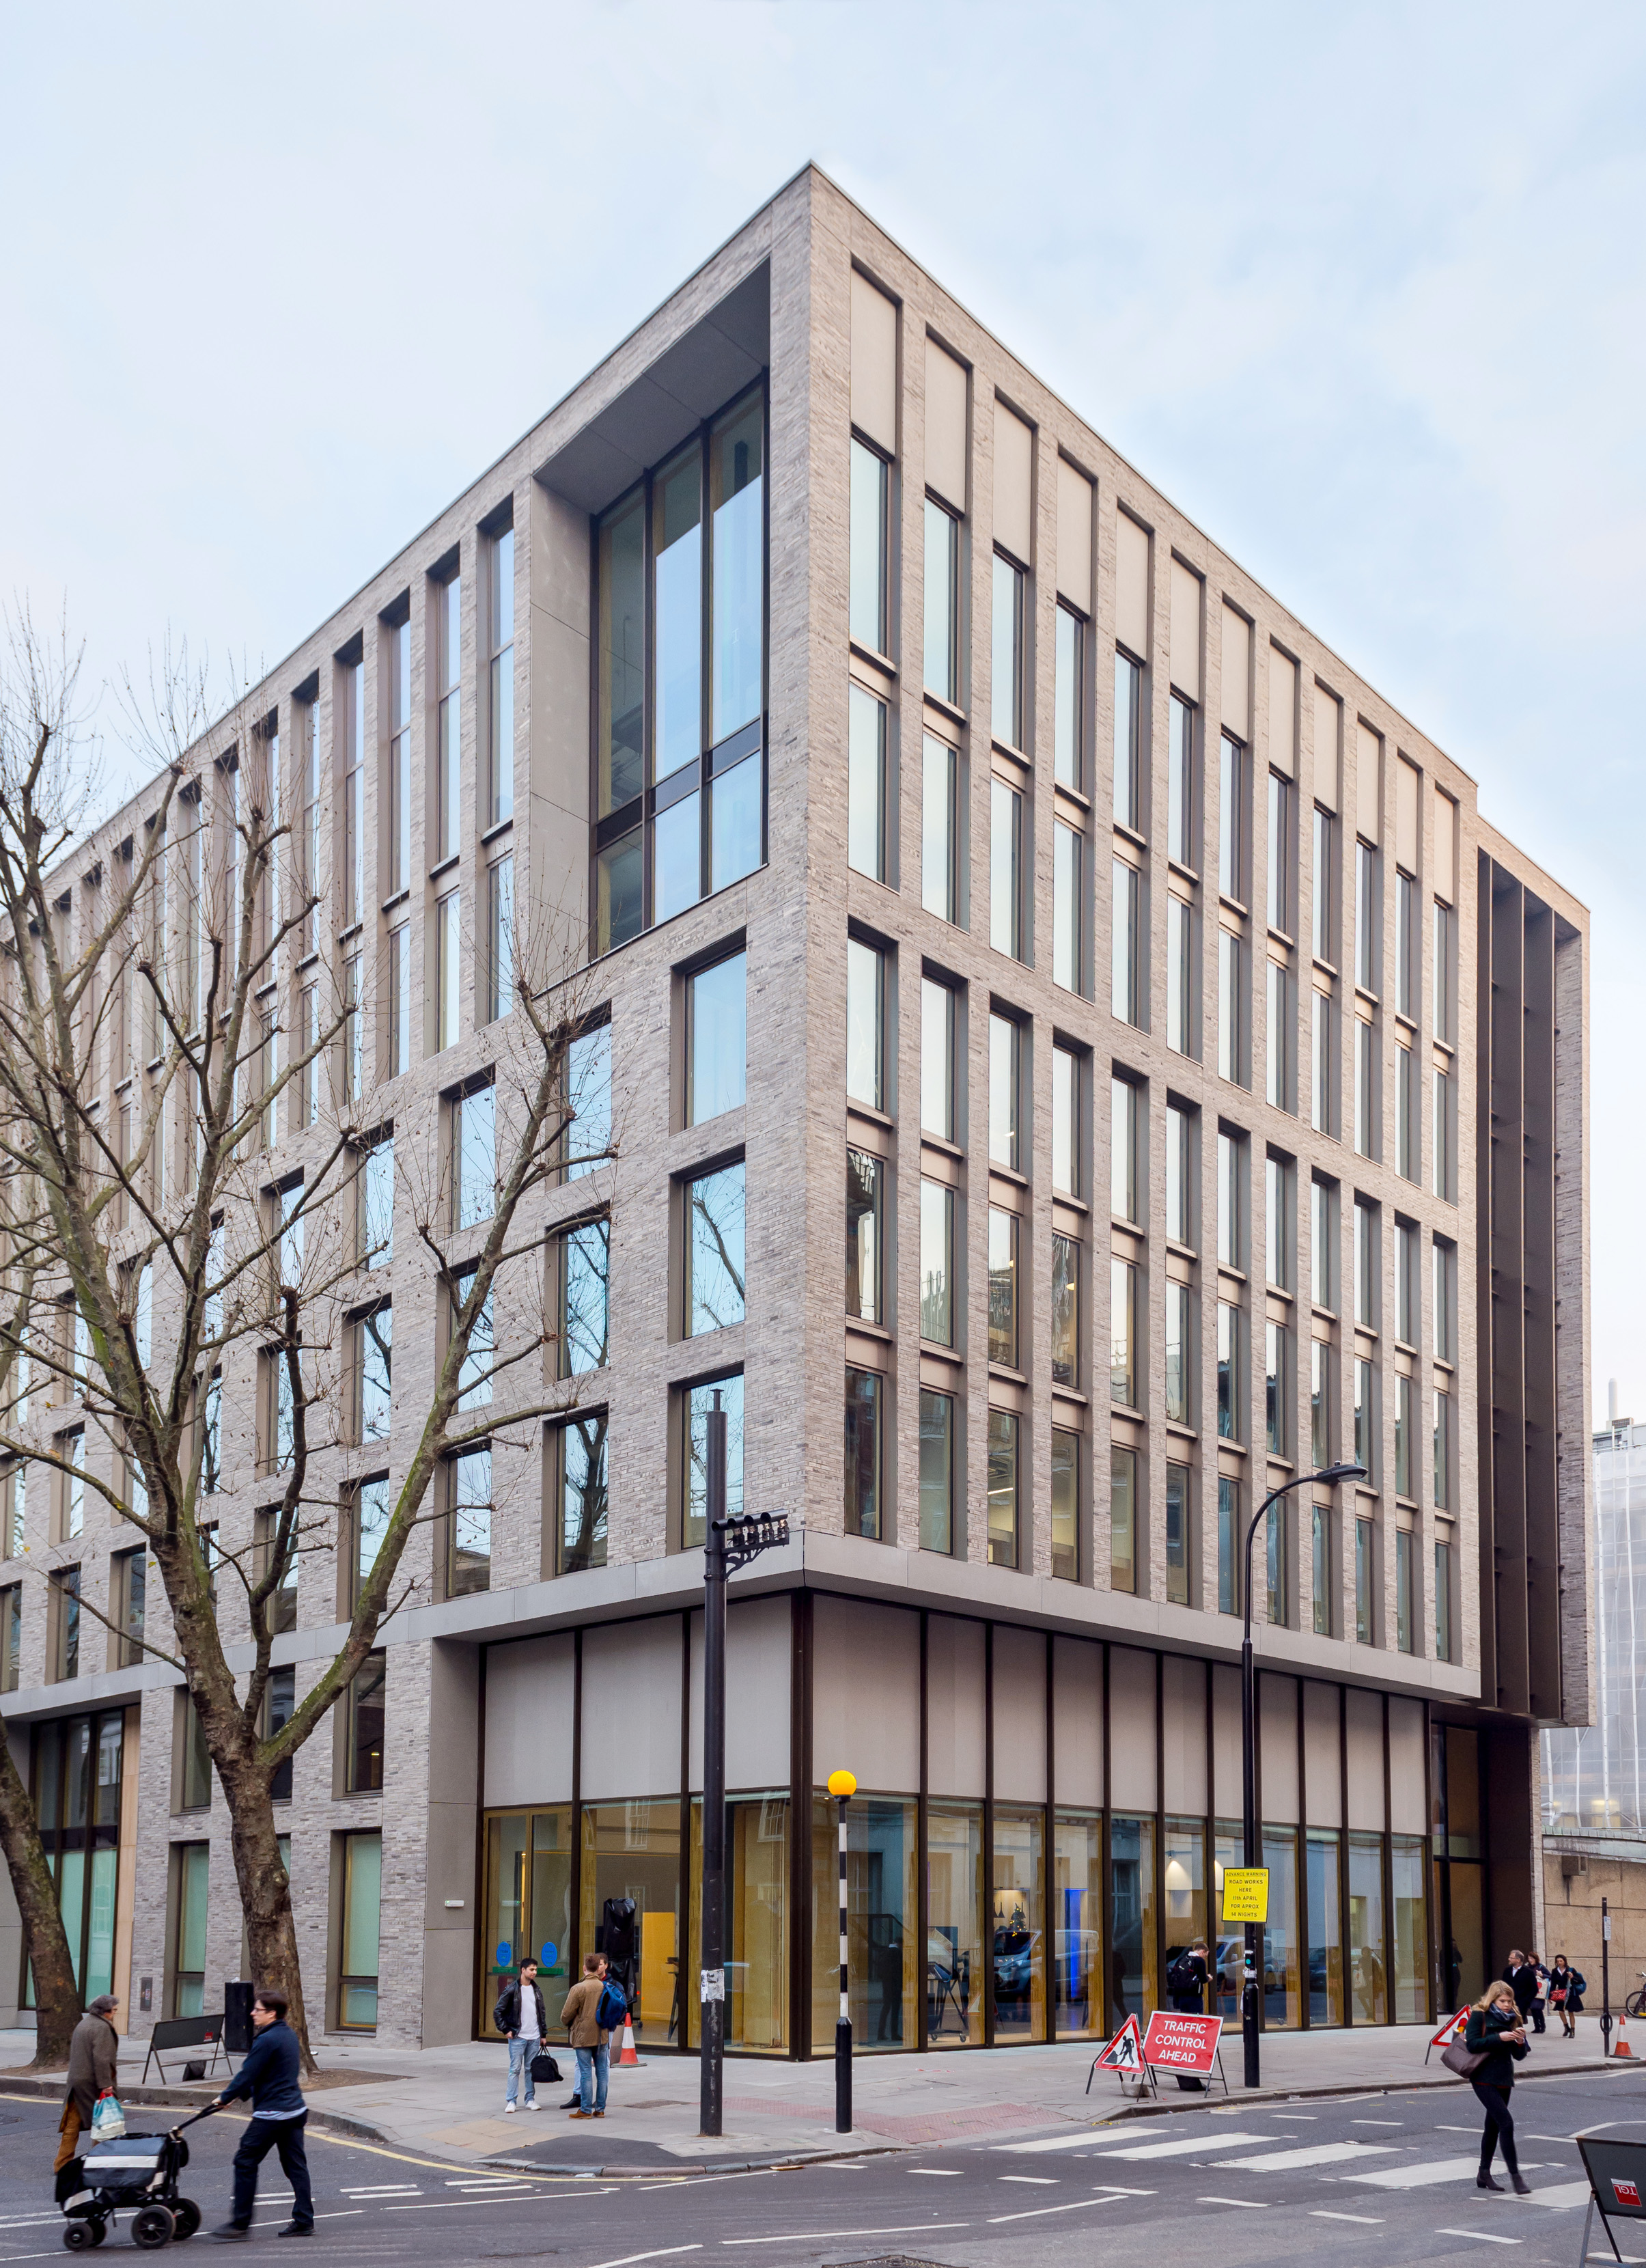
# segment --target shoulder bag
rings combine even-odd
[[[1459,2038],[1451,2043],[1442,2051],[1441,2060],[1444,2066],[1460,2077],[1472,2078],[1488,2059],[1485,2051],[1470,2051]]]

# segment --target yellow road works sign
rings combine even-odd
[[[1268,1917],[1269,1873],[1267,1868],[1225,1868],[1223,1874],[1222,1913],[1224,1923],[1266,1923]]]

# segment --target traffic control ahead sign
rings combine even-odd
[[[1224,1867],[1222,1879],[1222,1918],[1226,1924],[1267,1923],[1269,1870],[1260,1867]]]
[[[1156,2009],[1150,2015],[1143,2043],[1143,2059],[1151,2066],[1205,2077],[1216,2071],[1222,2024],[1222,2017],[1186,2014]]]

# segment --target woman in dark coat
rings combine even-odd
[[[62,2140],[53,2171],[60,2170],[79,2154],[80,2134],[90,2132],[97,2097],[114,2088],[119,2038],[111,2018],[119,2004],[114,1995],[100,1995],[94,1999],[71,2034],[65,2102],[60,2129]]]
[[[1471,2085],[1486,2115],[1477,2186],[1484,2190],[1502,2191],[1490,2172],[1495,2152],[1501,2140],[1504,2162],[1516,2194],[1528,2195],[1531,2188],[1519,2173],[1510,2099],[1514,2080],[1513,2064],[1528,2054],[1524,2023],[1510,1984],[1501,1980],[1493,1984],[1469,2012],[1464,2043],[1466,2051],[1485,2057],[1471,2077]]]
[[[1550,1974],[1548,1997],[1550,2005],[1560,2018],[1564,2036],[1569,2038],[1575,2037],[1575,2015],[1582,2010],[1582,1996],[1587,1984],[1582,1973],[1571,1967],[1563,1954],[1554,1957]]]

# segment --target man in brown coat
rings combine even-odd
[[[569,2114],[574,2119],[604,2116],[606,2101],[608,2073],[608,2034],[598,2023],[598,2010],[606,1983],[606,1963],[601,1955],[591,1952],[584,1957],[584,1977],[567,1995],[561,2014],[577,2061],[579,2107]]]
[[[57,2172],[78,2154],[80,2134],[91,2129],[96,2098],[114,2088],[119,2041],[112,2019],[119,2003],[115,1996],[106,1994],[94,1998],[71,2035],[65,2104],[59,2129],[62,2138],[53,2169]]]

